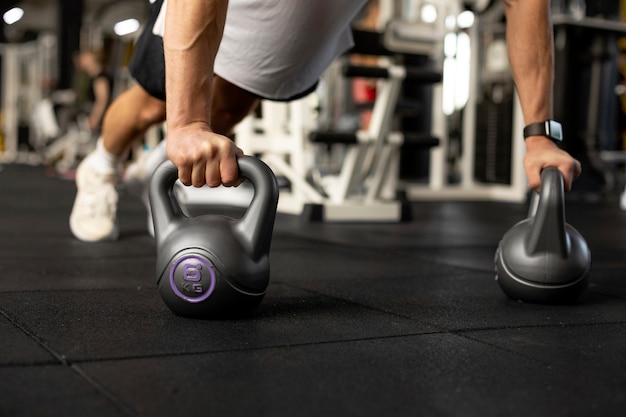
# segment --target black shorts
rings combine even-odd
[[[157,0],[152,6],[148,20],[138,40],[129,65],[129,70],[134,79],[152,96],[165,101],[165,65],[163,49],[163,38],[151,32],[164,0]]]
[[[165,64],[163,48],[163,40],[161,36],[153,34],[152,30],[164,0],[157,0],[152,6],[149,17],[144,29],[137,42],[133,55],[129,64],[129,71],[133,78],[152,96],[165,101]],[[317,82],[314,85],[295,95],[287,98],[275,99],[271,99],[274,101],[291,101],[305,96],[313,92],[317,87]],[[258,96],[263,100],[268,98]]]

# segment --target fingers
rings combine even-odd
[[[562,173],[564,185],[564,189],[566,192],[571,190],[573,181],[580,175],[581,169],[580,163],[568,153],[560,148],[551,140],[544,138],[536,138],[533,140],[528,139],[526,142],[526,153],[524,157],[524,166],[526,173],[529,187],[536,192],[540,192],[542,170],[549,167],[555,167]]]
[[[529,170],[527,168],[527,174],[528,184],[529,188],[538,193],[540,190],[541,181],[540,176],[541,170],[537,170],[533,169]]]
[[[580,162],[573,158],[567,153],[556,147],[552,149],[545,149],[541,152],[528,152],[524,160],[524,164],[529,187],[536,192],[540,192],[541,182],[541,173],[543,169],[550,167],[556,167],[562,173],[564,184],[564,191],[570,191],[574,181],[581,173],[581,166]]]
[[[221,184],[228,186],[234,186],[239,184],[240,182],[239,168],[237,162],[237,156],[233,155],[231,157],[227,158],[221,160],[219,167],[219,175],[221,180]]]
[[[210,187],[217,187],[221,185],[230,186],[237,185],[239,180],[239,169],[235,152],[228,152],[224,154],[220,153],[216,156],[200,160],[193,164],[191,171],[191,178],[190,185],[197,187],[201,187],[206,184]]]
[[[573,159],[573,163],[569,164],[565,166],[560,166],[559,169],[563,175],[564,181],[564,190],[567,192],[571,190],[574,180],[580,175],[581,171],[581,165],[579,161]]]
[[[226,137],[206,131],[199,131],[170,132],[167,144],[167,157],[178,167],[178,175],[181,183],[188,186],[201,187],[206,184],[210,187],[216,187],[220,185],[230,186],[237,185],[241,182],[239,178],[239,170],[236,157],[243,155],[243,151],[234,145],[232,141]]]
[[[193,165],[191,169],[184,167],[180,167],[178,171],[181,183],[187,186],[201,187],[207,185],[210,187],[217,187],[221,185],[228,186],[235,186],[240,184],[238,166],[235,158],[229,158],[219,162],[205,163],[203,160]]]
[[[178,168],[178,174],[180,182],[184,185],[188,186],[192,185],[191,176],[191,169],[185,166],[183,166],[175,164]]]

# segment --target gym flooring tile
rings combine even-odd
[[[0,294],[0,305],[6,317],[52,353],[71,362],[77,361],[148,356],[160,356],[300,344],[311,344],[428,333],[434,331],[432,327],[410,319],[395,316],[341,299],[329,297],[289,286],[274,284],[253,319],[209,321],[186,319],[174,315],[165,307],[155,289],[139,290],[55,291]],[[28,362],[31,353],[14,352],[14,361]]]
[[[0,358],[0,370],[4,366],[10,365],[37,364],[55,363],[56,359],[51,353],[37,343],[33,343],[33,339],[18,325],[7,318],[4,314],[0,318],[0,351],[2,355]],[[4,391],[0,391],[2,395]]]
[[[453,334],[422,335],[309,345],[300,345],[177,356],[80,363],[76,365],[97,382],[103,390],[137,415],[241,415],[338,416],[361,415],[432,415],[436,416],[545,415],[563,416],[564,403],[583,415],[604,415],[606,390],[612,388],[603,382],[596,384],[581,383],[581,375],[571,379],[559,364],[548,366],[533,358]],[[608,399],[610,406],[620,406],[620,401]],[[601,373],[593,372],[594,377],[602,377]],[[587,395],[594,399],[588,402]]]
[[[312,223],[295,216],[278,214],[271,249],[271,282],[263,301],[253,317],[227,320],[200,320],[177,317],[167,309],[156,290],[154,241],[147,233],[145,210],[139,200],[124,193],[120,200],[120,240],[92,245],[74,240],[67,225],[74,194],[74,183],[48,175],[45,168],[6,164],[0,172],[0,416],[379,416],[622,416],[626,405],[626,249],[626,213],[619,210],[616,200],[599,203],[567,201],[567,219],[587,238],[593,254],[592,281],[586,294],[574,305],[550,306],[522,303],[505,298],[494,279],[493,256],[502,233],[526,215],[526,205],[488,202],[423,202],[412,204],[413,220],[400,224],[344,224]]]
[[[75,365],[51,365],[8,367],[0,367],[0,415],[5,416],[79,416],[102,417],[122,417],[130,415],[111,399],[95,384],[88,383],[88,377]]]

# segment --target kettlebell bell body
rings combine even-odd
[[[275,176],[267,165],[254,157],[243,156],[238,159],[241,176],[249,180],[254,187],[254,195],[250,204],[242,217],[237,219],[223,215],[211,214],[188,217],[184,215],[172,189],[178,177],[177,168],[168,160],[156,169],[150,183],[150,197],[157,250],[156,275],[159,292],[168,307],[175,313],[182,316],[208,318],[247,315],[256,308],[263,298],[269,282],[269,251],[278,201],[278,188]]]
[[[533,201],[529,217],[517,223],[505,233],[499,244],[495,257],[496,279],[500,287],[507,296],[516,300],[536,303],[555,304],[573,303],[583,294],[589,284],[591,261],[591,253],[585,240],[579,232],[565,221],[563,179],[561,174],[555,167],[542,170],[541,191],[538,201]]]

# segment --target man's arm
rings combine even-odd
[[[237,183],[238,175],[236,155],[242,153],[231,140],[223,136],[213,133],[210,125],[214,60],[221,41],[225,23],[228,0],[168,0],[164,38],[164,50],[166,70],[166,106],[168,139],[167,144],[167,155],[178,168],[180,181],[186,185],[201,186],[205,184],[216,186],[222,183],[228,185]]]
[[[553,31],[550,16],[550,0],[504,0],[507,22],[507,46],[514,80],[519,97],[525,124],[542,122],[552,117],[554,68]],[[563,173],[565,189],[569,190],[573,181],[580,174],[581,164],[546,137],[540,136],[526,138],[526,154],[524,158],[524,165],[530,188],[539,191],[541,170],[549,166],[557,167]]]

